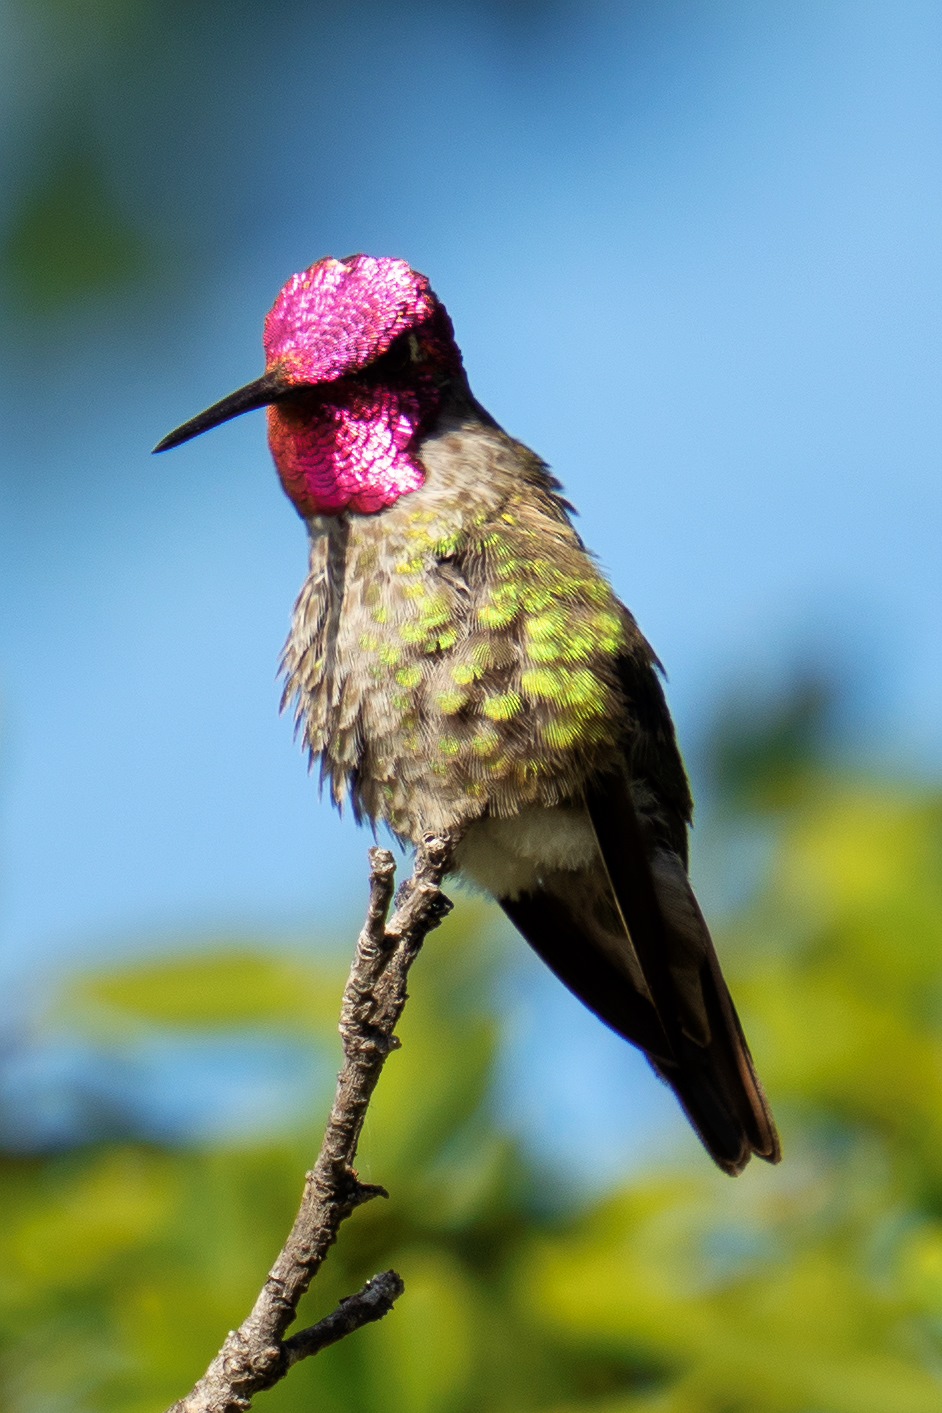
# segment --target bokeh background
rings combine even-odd
[[[928,1413],[942,1405],[942,668],[939,651],[942,11],[935,2],[473,0],[439,5],[138,0],[10,0],[0,17],[0,363],[0,937],[0,1404],[11,1413],[144,1413],[182,1394],[247,1307],[290,1219],[337,1062],[335,1018],[346,958],[365,896],[365,836],[320,804],[277,706],[276,660],[305,564],[305,532],[275,482],[257,415],[154,461],[148,449],[165,431],[260,371],[262,318],[285,278],[324,253],[398,253],[429,274],[453,316],[477,396],[553,465],[582,514],[581,527],[670,669],[670,696],[699,799],[693,869],[783,1131],[786,1163],[729,1181],[713,1171],[645,1064],[576,1006],[483,905],[465,897],[418,965],[403,1035],[366,1132],[363,1168],[394,1195],[356,1215],[307,1305],[312,1317],[388,1263],[403,1271],[408,1293],[392,1317],[325,1355],[265,1398],[271,1409],[566,1410],[606,1413]]]

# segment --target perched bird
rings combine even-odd
[[[703,917],[687,878],[687,832],[693,804],[653,651],[578,536],[559,484],[537,455],[505,433],[471,393],[449,316],[424,277],[399,258],[325,258],[288,280],[264,323],[265,374],[174,431],[154,449],[163,451],[250,409],[267,406],[270,447],[283,487],[310,531],[310,571],[297,601],[284,654],[285,703],[293,703],[303,740],[335,799],[414,844],[429,830],[456,838],[454,870],[495,897],[519,931],[568,988],[617,1033],[641,1049],[673,1090],[707,1150],[726,1173],[738,1174],[753,1153],[775,1163],[780,1155],[776,1130]]]

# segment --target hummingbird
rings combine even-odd
[[[429,831],[452,841],[451,871],[488,893],[551,970],[600,1020],[639,1049],[674,1092],[703,1145],[722,1170],[737,1175],[754,1154],[774,1164],[781,1156],[776,1129],[708,930],[687,875],[692,798],[653,650],[573,526],[573,508],[543,460],[504,431],[471,392],[449,315],[425,277],[399,258],[358,255],[320,260],[285,283],[264,323],[265,373],[173,431],[154,448],[162,452],[251,409],[267,408],[269,446],[282,486],[308,528],[309,572],[296,603],[282,661],[285,706],[292,706],[301,738],[333,800],[414,845]]]

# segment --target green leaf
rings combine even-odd
[[[234,948],[145,963],[85,976],[71,989],[72,1008],[86,1024],[105,1029],[124,1029],[137,1023],[183,1029],[264,1026],[276,1029],[335,1030],[346,970],[344,964]]]

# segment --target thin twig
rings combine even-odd
[[[403,1293],[404,1283],[396,1271],[389,1270],[367,1282],[360,1292],[341,1301],[336,1310],[313,1326],[296,1334],[285,1341],[284,1348],[289,1367],[304,1358],[314,1355],[365,1324],[378,1320],[390,1311],[396,1299]]]
[[[307,1174],[300,1208],[290,1233],[249,1315],[238,1329],[231,1332],[210,1367],[188,1395],[174,1404],[168,1413],[245,1413],[257,1393],[277,1383],[293,1364],[387,1313],[404,1286],[392,1270],[374,1278],[322,1321],[286,1340],[285,1333],[296,1317],[297,1307],[336,1238],[341,1224],[359,1205],[386,1192],[379,1186],[361,1183],[354,1168],[358,1141],[369,1104],[387,1056],[398,1044],[394,1032],[405,1004],[408,971],[428,933],[440,923],[451,907],[440,886],[449,864],[453,840],[427,835],[418,851],[412,875],[400,888],[393,916],[387,920],[393,892],[394,861],[387,849],[370,849],[370,899],[341,1006],[340,1025],[344,1058],[321,1150],[313,1170]]]

